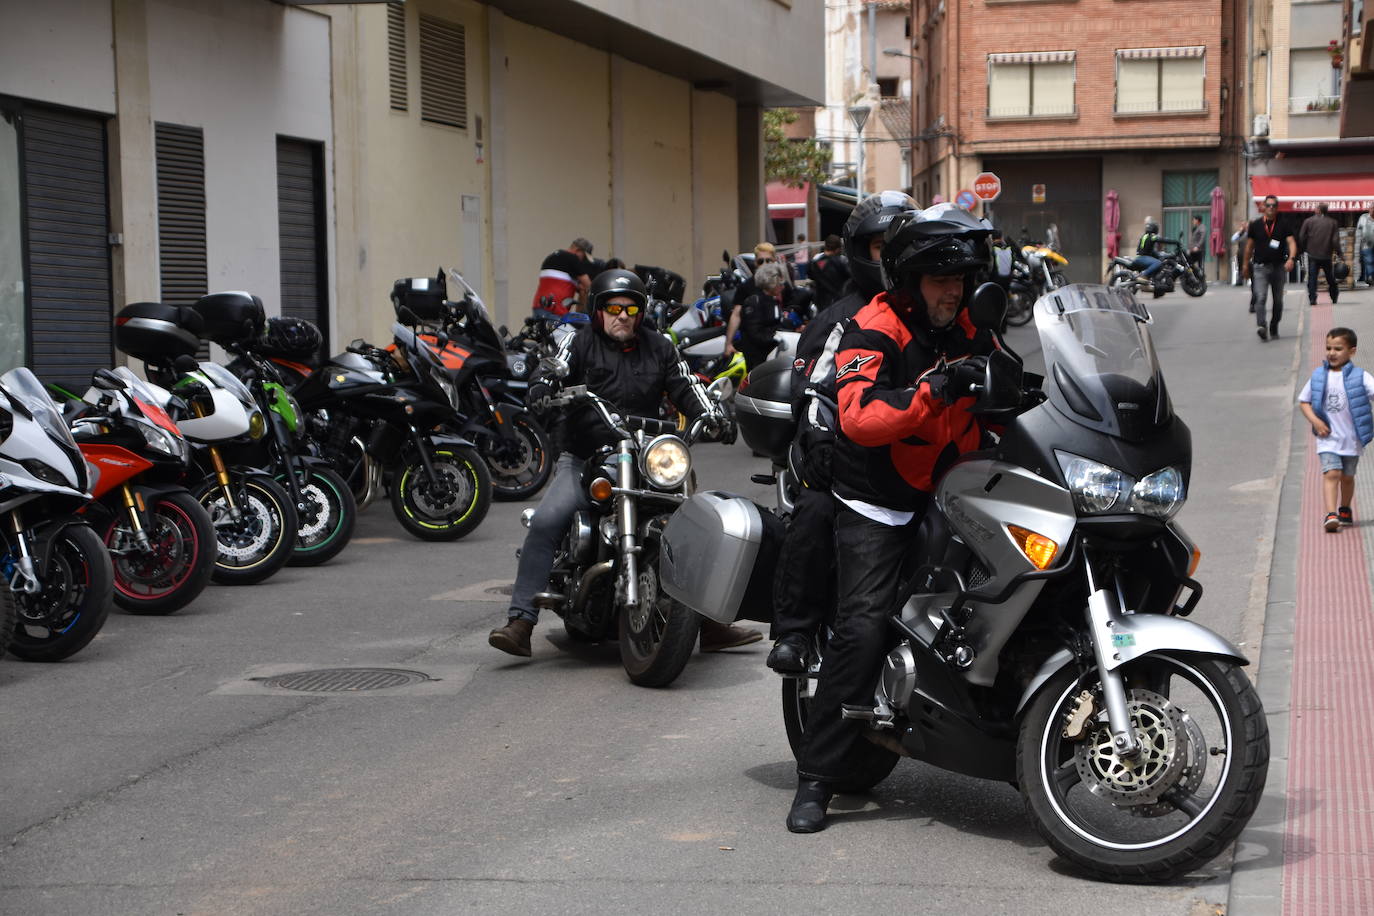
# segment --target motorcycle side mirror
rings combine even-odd
[[[92,385],[101,391],[123,391],[127,386],[125,382],[109,369],[101,368],[94,372],[92,378]]]
[[[969,307],[969,316],[974,326],[980,329],[996,330],[1001,328],[1007,308],[1007,299],[1005,290],[998,284],[991,282],[985,282],[974,291]]]
[[[186,355],[177,356],[173,363],[173,368],[179,372],[184,373],[193,372],[199,370],[199,363],[194,356]]]
[[[436,333],[436,341],[440,349],[442,349],[446,347],[450,340],[449,335],[441,330]]]
[[[541,359],[539,364],[541,369],[550,376],[560,379],[567,377],[570,371],[570,367],[566,361],[558,357],[549,356]]]

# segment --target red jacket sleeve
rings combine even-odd
[[[836,362],[836,376],[841,432],[854,443],[868,447],[887,445],[938,427],[938,420],[946,408],[940,399],[933,397],[924,375],[912,386],[901,386],[901,381],[892,377],[896,344],[891,338],[871,329],[856,327],[847,332],[841,342]]]

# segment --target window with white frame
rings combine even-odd
[[[1071,116],[1075,114],[1075,51],[1043,51],[1042,52],[998,53],[988,55],[988,98],[987,117],[994,118]]]
[[[1329,51],[1323,49],[1299,49],[1290,51],[1289,82],[1290,111],[1297,113],[1339,110],[1341,70],[1332,66]]]
[[[1205,46],[1122,49],[1117,51],[1116,114],[1205,111]]]

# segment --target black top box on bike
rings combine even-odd
[[[412,314],[415,320],[426,323],[441,323],[449,316],[445,303],[447,296],[446,285],[441,278],[399,278],[393,283],[392,300],[398,319],[405,323],[410,323]],[[407,315],[403,310],[410,310]]]
[[[176,357],[194,355],[200,347],[203,322],[200,316],[190,308],[154,302],[136,302],[126,306],[117,313],[114,320],[114,337],[116,347],[123,353],[148,362],[170,361]]]
[[[204,323],[203,337],[221,345],[248,343],[261,337],[266,323],[265,309],[259,297],[243,291],[227,291],[207,295],[196,301],[192,307],[201,317]]]
[[[746,378],[744,383],[736,394],[734,404],[740,432],[748,446],[755,452],[766,456],[780,464],[786,464],[788,450],[796,430],[791,401],[791,388],[793,372],[792,358],[779,356],[756,367]]]

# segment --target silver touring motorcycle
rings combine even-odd
[[[1248,662],[1232,643],[1189,619],[1203,592],[1193,575],[1201,554],[1173,518],[1185,501],[1191,461],[1190,431],[1173,412],[1148,331],[1150,313],[1126,291],[1076,284],[1047,293],[1033,307],[1048,378],[1033,377],[1005,352],[991,357],[975,409],[1001,431],[992,447],[962,456],[942,477],[909,560],[910,577],[891,619],[891,645],[869,705],[845,708],[844,716],[862,721],[867,741],[857,742],[845,791],[863,791],[885,779],[901,756],[1018,786],[1031,819],[1053,850],[1092,876],[1126,882],[1165,882],[1208,862],[1234,840],[1255,810],[1267,776],[1268,734],[1260,699],[1239,667]],[[760,509],[742,498],[707,491],[682,506],[664,534],[664,590],[710,617],[733,618],[764,548]],[[799,753],[816,680],[825,676],[823,631],[807,673],[783,680],[783,713],[792,750]],[[697,563],[737,572],[727,583],[706,584]],[[1001,308],[979,308],[980,290],[971,317],[986,326]],[[688,537],[711,546],[685,550]]]

